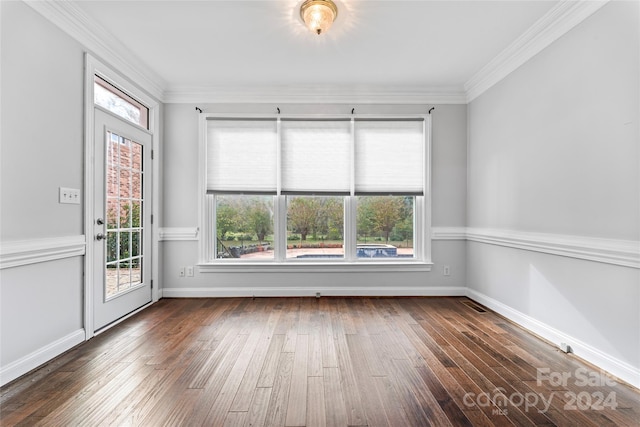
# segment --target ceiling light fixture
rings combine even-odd
[[[325,32],[330,28],[338,13],[337,7],[333,1],[329,0],[307,0],[300,6],[300,16],[310,30],[319,35]]]

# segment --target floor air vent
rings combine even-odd
[[[481,306],[472,301],[466,300],[461,302],[467,306],[480,313],[486,313],[486,310]]]

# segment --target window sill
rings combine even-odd
[[[200,273],[217,273],[224,272],[257,273],[273,272],[278,273],[292,273],[347,272],[369,273],[386,272],[430,272],[434,263],[424,261],[396,262],[343,262],[339,263],[317,262],[296,262],[298,261],[280,263],[272,262],[249,262],[245,261],[235,262],[223,261],[220,262],[198,264],[198,269]]]

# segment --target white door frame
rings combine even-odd
[[[153,152],[152,161],[153,176],[152,185],[152,210],[153,220],[151,226],[151,257],[152,303],[157,301],[161,296],[160,292],[158,255],[159,229],[160,158],[159,141],[160,112],[159,103],[106,64],[86,52],[85,57],[85,73],[84,102],[85,126],[84,133],[85,141],[84,200],[84,225],[85,245],[86,249],[84,263],[84,319],[85,341],[94,336],[94,292],[93,275],[94,271],[93,262],[94,255],[93,242],[93,223],[95,219],[94,204],[94,160],[95,156],[94,125],[94,76],[98,76],[123,91],[149,108],[149,130],[152,135],[152,148]]]

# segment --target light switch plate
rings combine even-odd
[[[71,188],[59,187],[59,203],[64,204],[80,204],[80,190]]]

